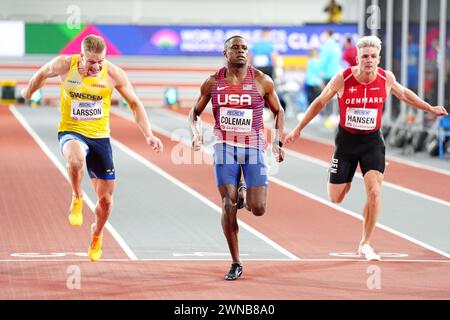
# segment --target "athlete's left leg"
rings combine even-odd
[[[366,193],[367,197],[363,213],[364,215],[363,227],[361,239],[358,252],[365,255],[367,260],[380,260],[380,256],[375,253],[370,243],[372,238],[381,207],[381,187],[384,175],[385,165],[385,148],[383,140],[380,135],[379,139],[373,141],[373,143],[369,144],[369,148],[359,160],[361,170],[363,174]]]
[[[91,179],[96,193],[97,193],[98,199],[95,209],[96,220],[92,227],[92,238],[91,245],[88,251],[88,256],[91,261],[98,261],[102,254],[103,229],[112,211],[113,199],[112,195],[114,191],[115,185],[115,180]]]
[[[369,170],[364,176],[364,180],[367,198],[364,209],[364,219],[362,236],[360,244],[362,245],[370,243],[380,211],[381,195],[381,187],[383,179],[383,174],[376,170]]]
[[[247,191],[246,198],[246,205],[248,210],[252,212],[255,216],[261,216],[265,213],[266,209],[267,189],[267,187],[263,186],[256,186],[252,187],[249,187]]]
[[[111,213],[113,204],[113,194],[115,187],[115,180],[91,179],[96,193],[98,197],[98,200],[95,208],[95,212],[96,218],[95,227],[93,231],[94,235],[98,236],[102,236],[103,229]]]
[[[246,163],[242,165],[242,169],[245,180],[247,190],[246,193],[246,203],[245,203],[247,210],[251,211],[256,216],[262,216],[266,210],[267,189],[268,181],[268,168],[265,162],[265,156],[263,150],[248,148],[246,151]]]

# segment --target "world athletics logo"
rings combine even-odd
[[[180,37],[176,31],[169,29],[162,29],[154,34],[150,40],[152,44],[161,49],[170,49],[174,48],[179,45],[180,41]]]

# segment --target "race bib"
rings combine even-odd
[[[78,120],[97,120],[103,118],[103,111],[102,107],[103,103],[103,100],[95,101],[89,101],[71,100],[71,118]]]
[[[226,108],[222,107],[220,110],[220,126],[221,130],[225,131],[244,132],[250,132],[252,128],[253,113],[253,109],[242,109]]]
[[[346,113],[346,117],[345,126],[351,128],[362,130],[370,130],[375,129],[376,126],[378,109],[368,108],[347,108]]]

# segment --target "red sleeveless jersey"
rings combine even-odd
[[[239,84],[231,84],[226,81],[225,77],[227,69],[226,67],[221,68],[216,75],[216,82],[212,89],[211,95],[212,101],[212,109],[215,120],[214,132],[216,139],[216,143],[224,143],[237,146],[264,149],[264,130],[263,117],[264,99],[257,90],[254,73],[254,68],[249,65],[245,79]]]
[[[386,73],[383,69],[378,68],[376,79],[367,84],[363,84],[357,81],[353,75],[350,67],[343,72],[344,80],[344,91],[342,97],[338,98],[340,113],[340,125],[348,132],[360,134],[367,134],[376,131],[380,129],[384,103],[386,98]]]

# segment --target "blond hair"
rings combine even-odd
[[[361,38],[360,38],[357,43],[356,46],[357,46],[358,54],[359,55],[361,51],[361,49],[368,47],[372,47],[377,49],[378,53],[380,53],[381,49],[381,41],[378,37],[374,36],[365,36]]]
[[[82,53],[89,52],[98,54],[103,52],[105,50],[106,46],[104,39],[101,37],[96,35],[90,34],[84,38],[81,45],[81,49]]]

